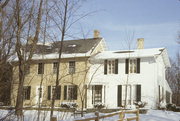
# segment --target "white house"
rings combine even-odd
[[[171,98],[172,92],[169,86],[165,77],[165,72],[167,67],[170,67],[170,64],[166,48],[161,48],[143,49],[143,39],[138,39],[138,49],[134,50],[109,51],[104,51],[93,56],[90,61],[92,65],[90,71],[89,80],[89,87],[87,91],[87,107],[92,108],[94,104],[99,103],[104,103],[106,108],[117,108],[123,106],[125,102],[125,97],[127,100],[127,104],[130,105],[137,101],[147,102],[146,108],[150,108],[155,109],[159,104],[162,101],[169,103],[171,102]],[[127,89],[127,98],[125,93]]]

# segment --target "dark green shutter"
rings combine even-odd
[[[76,85],[74,85],[74,89],[73,92],[74,90],[73,95],[73,99],[76,100],[77,100],[77,92],[78,86]]]
[[[61,86],[57,86],[56,93],[56,100],[60,100],[61,90]]]
[[[116,59],[115,62],[115,74],[118,74],[118,59]]]
[[[64,88],[64,100],[67,100],[67,85],[65,85]]]
[[[137,85],[136,88],[137,86],[136,91],[136,101],[141,101],[141,85]]]
[[[31,86],[28,86],[27,93],[27,100],[30,100],[31,88]]]
[[[118,85],[117,94],[117,103],[118,107],[122,106],[122,85]]]
[[[107,60],[104,60],[104,74],[107,74]]]
[[[159,90],[159,104],[161,102],[160,93],[160,85],[158,86]]]
[[[94,93],[95,87],[96,86],[92,85],[92,104],[94,104]]]
[[[125,65],[125,73],[128,74],[129,72],[129,59],[126,59],[125,62],[126,62]]]
[[[48,100],[51,100],[51,86],[48,86]]]
[[[137,58],[137,73],[140,73],[140,58]]]

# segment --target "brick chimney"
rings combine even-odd
[[[94,38],[99,38],[100,36],[100,32],[98,30],[94,30]]]
[[[138,38],[137,41],[137,49],[144,49],[144,38]]]

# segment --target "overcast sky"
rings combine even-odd
[[[115,50],[128,49],[127,44],[127,40],[131,40],[132,48],[135,48],[137,38],[145,38],[145,48],[167,47],[170,57],[174,56],[178,49],[180,45],[177,45],[176,40],[177,42],[177,34],[180,29],[180,0],[86,0],[82,6],[83,6],[82,10],[85,12],[98,11],[83,19],[80,23],[85,31],[91,31],[88,37],[93,36],[92,31],[97,28],[101,33],[101,37],[105,38],[109,50]]]

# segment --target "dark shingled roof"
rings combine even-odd
[[[97,46],[102,39],[103,38],[90,38],[86,39],[72,40],[67,40],[63,41],[63,48],[62,52],[67,54],[76,53],[85,53],[89,51],[94,47]],[[44,52],[44,54],[48,54],[56,52],[58,52],[58,48],[59,48],[62,42],[60,41],[55,42],[51,43],[51,45],[47,45],[37,44],[35,52],[36,54],[40,54],[40,53]]]

